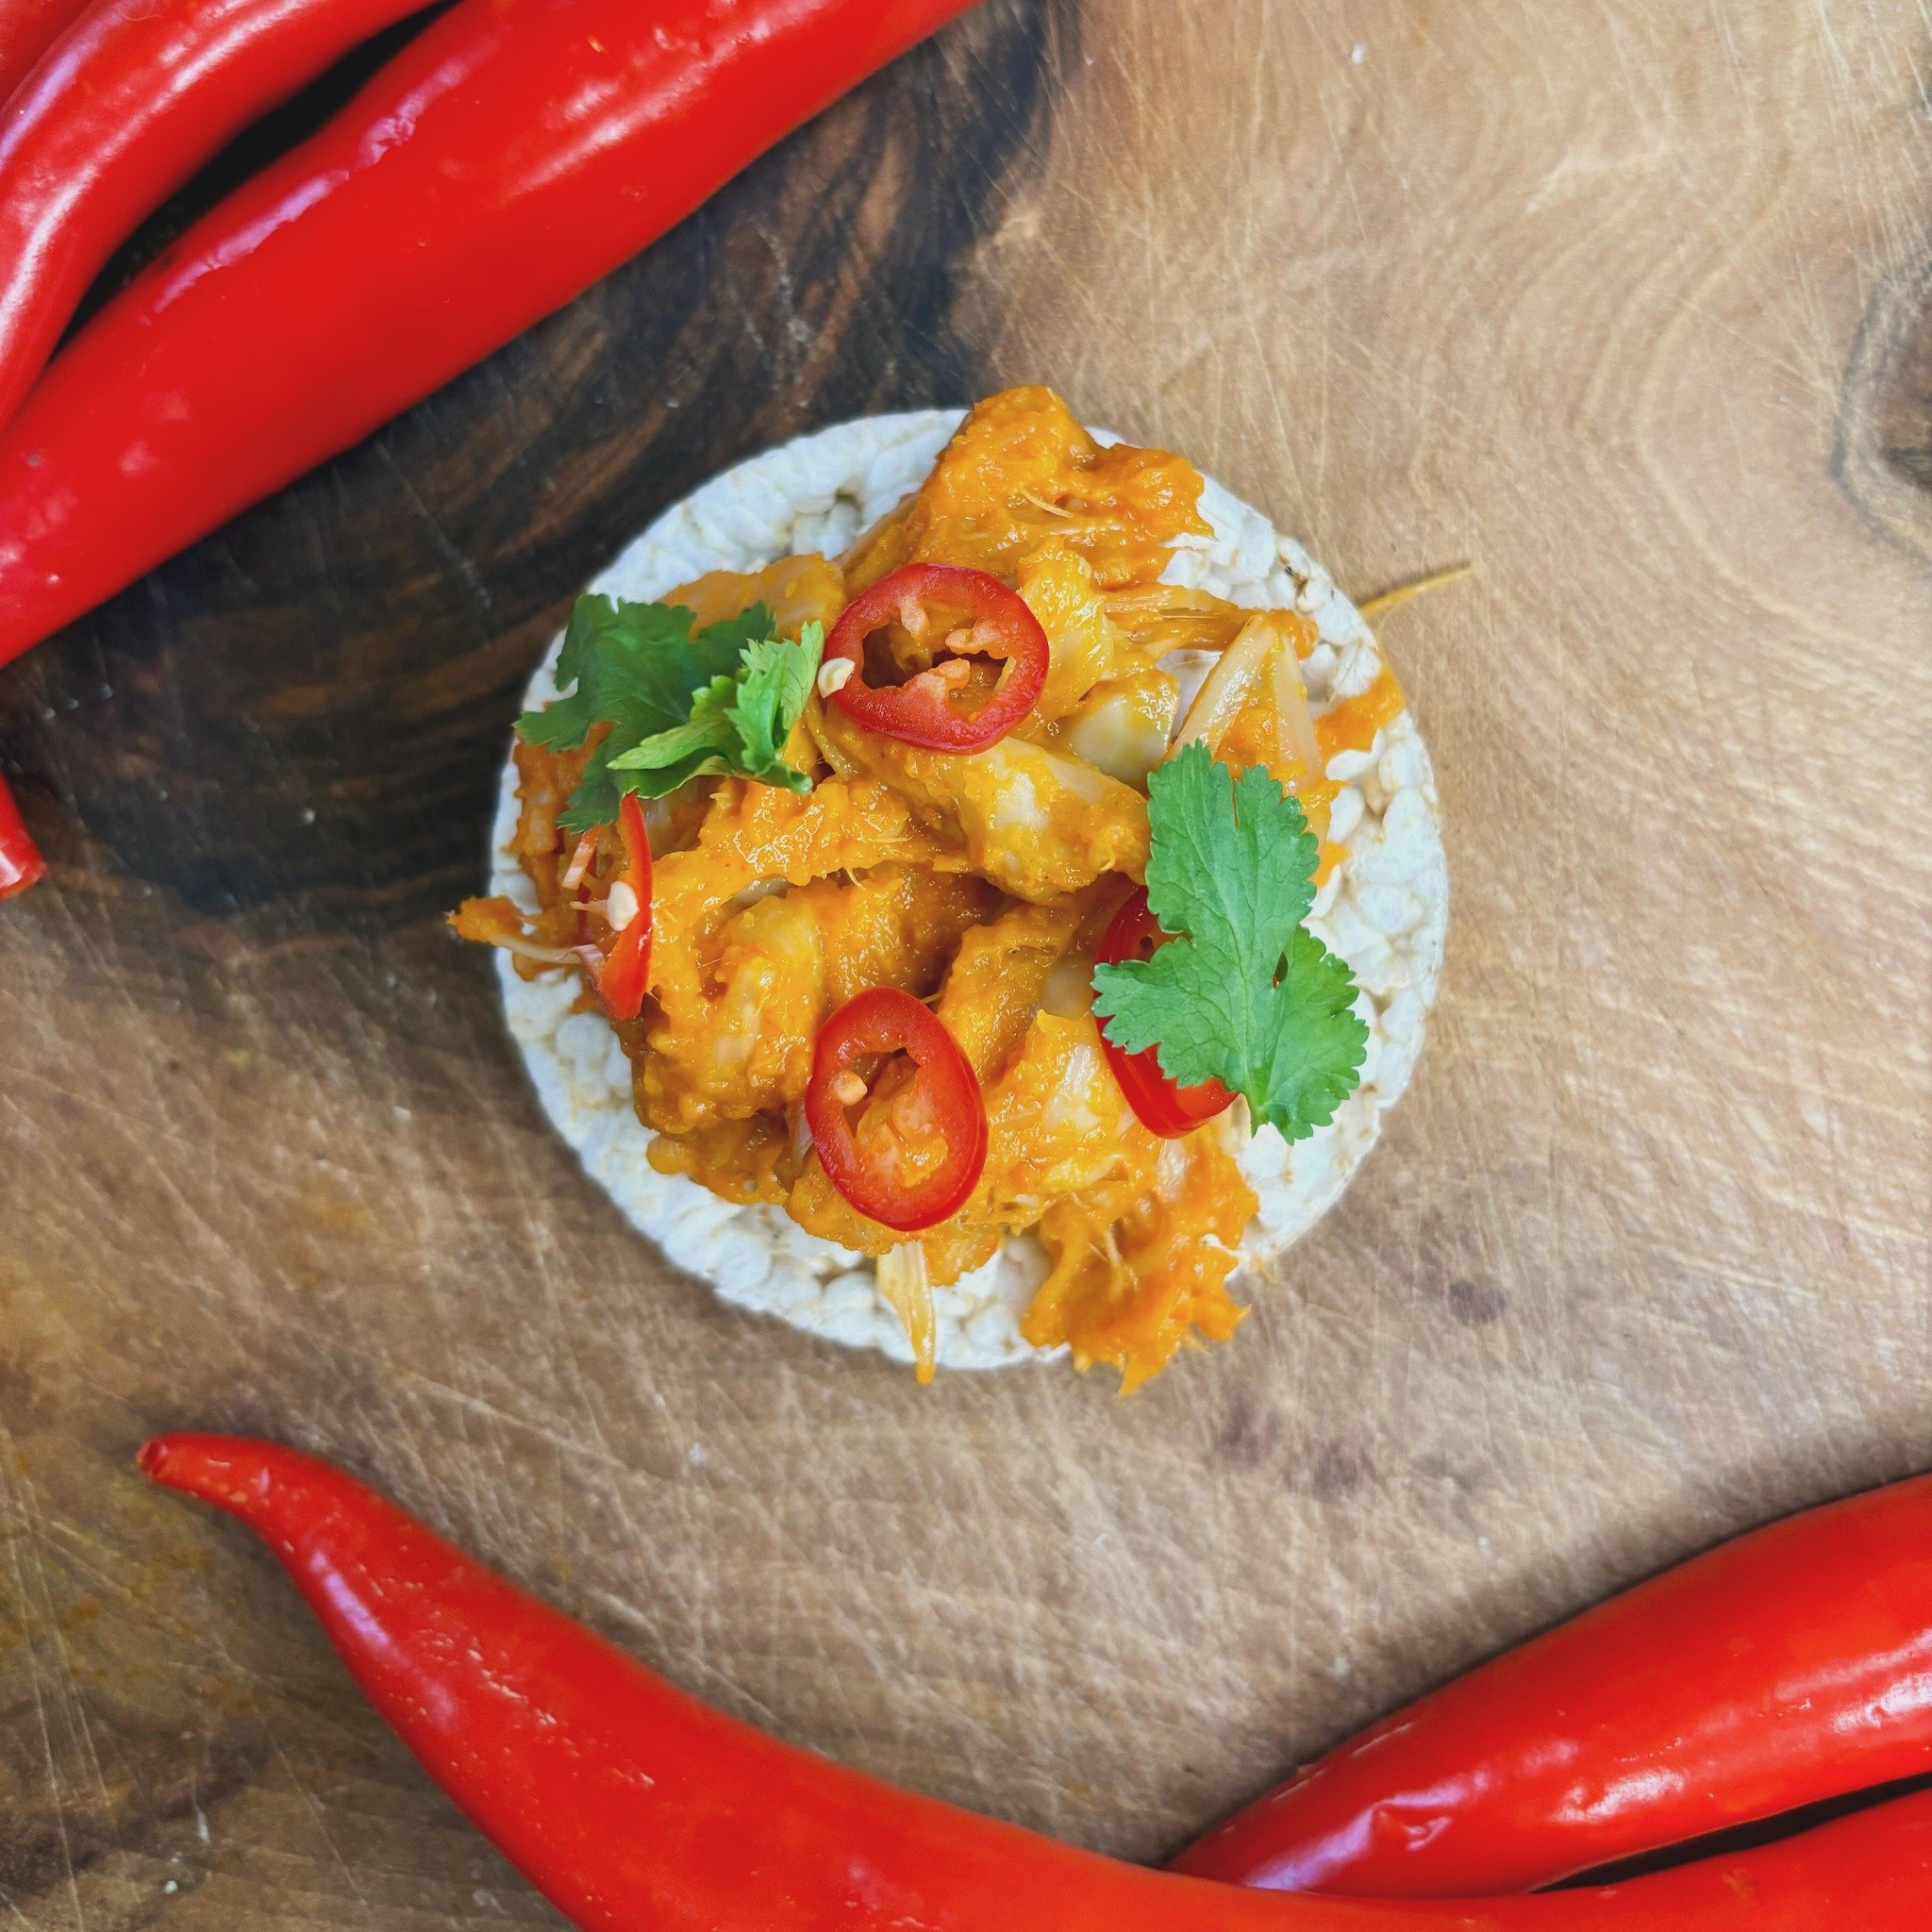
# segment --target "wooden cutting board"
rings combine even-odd
[[[278,1932],[557,1923],[441,1801],[358,1697],[268,1557],[230,1524],[141,1484],[128,1459],[144,1432],[180,1424],[259,1430],[337,1457],[513,1574],[727,1709],[891,1778],[1129,1857],[1157,1857],[1275,1774],[1401,1698],[1674,1557],[1790,1508],[1925,1466],[1932,1367],[1932,176],[1916,6],[1554,0],[995,0],[774,154],[668,242],[403,421],[0,675],[0,748],[56,871],[0,921],[0,1905],[32,1932]],[[1091,419],[1186,452],[1301,534],[1357,593],[1466,558],[1482,571],[1386,625],[1440,769],[1456,898],[1441,1003],[1415,1087],[1347,1201],[1265,1286],[1234,1346],[1188,1357],[1129,1405],[1061,1365],[936,1384],[724,1309],[631,1235],[546,1130],[501,1024],[489,960],[446,938],[439,915],[481,878],[484,824],[517,691],[575,588],[661,508],[722,465],[807,426],[1043,378]]]

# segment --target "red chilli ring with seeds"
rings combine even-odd
[[[969,1198],[981,1174],[988,1152],[988,1123],[979,1081],[957,1040],[922,1002],[897,988],[875,988],[860,993],[835,1012],[819,1030],[804,1109],[815,1150],[832,1186],[860,1214],[900,1232],[917,1232],[948,1218]],[[910,1092],[920,1093],[942,1130],[947,1156],[937,1171],[909,1186],[884,1169],[859,1146],[851,1123],[848,1077],[857,1082],[858,1061],[903,1051],[918,1068]]]
[[[958,566],[913,562],[889,574],[846,605],[824,647],[824,664],[843,660],[853,666],[847,681],[831,692],[830,702],[864,729],[920,748],[965,754],[988,748],[1024,721],[1039,701],[1050,666],[1050,644],[1039,621],[1018,594],[986,572]],[[971,654],[1005,660],[1006,668],[990,698],[974,712],[963,712],[952,703],[955,686],[939,663],[894,687],[874,687],[864,682],[866,640],[895,620],[921,639],[941,610],[962,613],[970,622],[953,626],[944,641],[955,663]]]

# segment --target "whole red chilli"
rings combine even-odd
[[[237,134],[371,35],[419,9],[425,0],[97,0],[44,57],[0,117],[0,424],[12,417],[97,273],[140,222]]]
[[[1246,1885],[1381,1896],[1472,1895],[1531,1888],[1601,1864],[1932,1770],[1932,1477],[1921,1477],[1804,1512],[1726,1543],[1613,1598],[1400,1710],[1288,1780],[1187,1849],[1174,1869]]]
[[[1754,1853],[1712,1860],[1624,1886],[1504,1900],[1367,1902],[1253,1891],[1131,1867],[875,1782],[705,1707],[579,1625],[525,1594],[340,1470],[275,1444],[233,1437],[180,1435],[149,1442],[140,1463],[156,1480],[200,1496],[248,1523],[282,1561],[370,1700],[458,1806],[584,1932],[1922,1932],[1932,1912],[1932,1794],[1909,1798]]]
[[[958,0],[462,0],[395,56],[324,129],[215,208],[93,319],[50,367],[0,440],[0,663],[253,503],[362,437],[564,303],[668,229],[772,143],[970,5]]]
[[[0,901],[28,890],[45,874],[45,861],[26,829],[11,793],[4,780],[0,778]]]

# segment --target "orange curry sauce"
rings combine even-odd
[[[1030,1342],[1117,1367],[1131,1389],[1196,1338],[1226,1339],[1242,1314],[1224,1289],[1257,1200],[1237,1166],[1240,1110],[1170,1141],[1141,1126],[1106,1067],[1090,1008],[1092,946],[1147,860],[1146,771],[1168,751],[1180,687],[1162,660],[1176,650],[1212,653],[1228,673],[1184,722],[1231,765],[1266,762],[1324,831],[1334,788],[1318,768],[1336,749],[1365,743],[1403,702],[1391,677],[1319,721],[1309,720],[1297,662],[1316,642],[1310,621],[1290,610],[1259,614],[1159,582],[1176,538],[1209,534],[1198,509],[1201,476],[1178,456],[1093,441],[1054,393],[1036,387],[995,395],[974,410],[922,487],[841,558],[789,557],[754,575],[713,573],[665,596],[708,625],[764,600],[790,640],[814,620],[830,631],[846,600],[904,562],[925,560],[978,567],[1017,589],[1048,633],[1053,664],[1037,710],[1018,731],[985,751],[959,757],[871,737],[813,694],[786,756],[817,781],[805,796],[731,777],[700,779],[648,809],[656,873],[650,994],[641,1018],[619,1028],[655,1164],[738,1201],[779,1204],[808,1231],[874,1257],[908,1240],[856,1212],[828,1183],[800,1121],[818,1025],[861,990],[890,984],[931,1002],[980,1076],[991,1131],[983,1179],[959,1212],[918,1238],[925,1281],[940,1289],[991,1257],[1006,1236],[1030,1233],[1052,1264],[1023,1322]],[[545,910],[526,938],[561,948],[587,938],[566,899],[596,899],[622,860],[613,830],[573,893],[560,884],[576,846],[555,824],[589,756],[519,744],[519,856]],[[918,1167],[920,1121],[901,1117],[891,1078],[879,1082],[857,1130]],[[521,924],[507,901],[472,901],[458,929],[481,940]],[[908,1323],[930,1372],[930,1316]]]

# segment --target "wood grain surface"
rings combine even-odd
[[[1932,182],[1926,15],[1908,0],[994,0],[765,160],[664,244],[403,421],[0,675],[0,750],[56,870],[0,926],[0,1921],[42,1932],[554,1925],[368,1713],[267,1557],[230,1524],[142,1486],[128,1461],[143,1433],[173,1424],[256,1429],[329,1454],[722,1707],[887,1776],[1126,1856],[1156,1857],[1285,1767],[1414,1690],[1681,1553],[1782,1511],[1932,1462]],[[1469,556],[1483,574],[1391,618],[1386,635],[1438,757],[1456,896],[1442,1000],[1415,1087],[1350,1197],[1266,1285],[1234,1346],[1188,1357],[1129,1405],[1061,1365],[935,1384],[723,1309],[631,1236],[544,1127],[501,1024],[488,959],[445,939],[438,914],[478,880],[492,781],[520,685],[575,588],[655,513],[721,465],[806,426],[1036,378],[1129,435],[1179,447],[1300,533],[1357,592]]]

